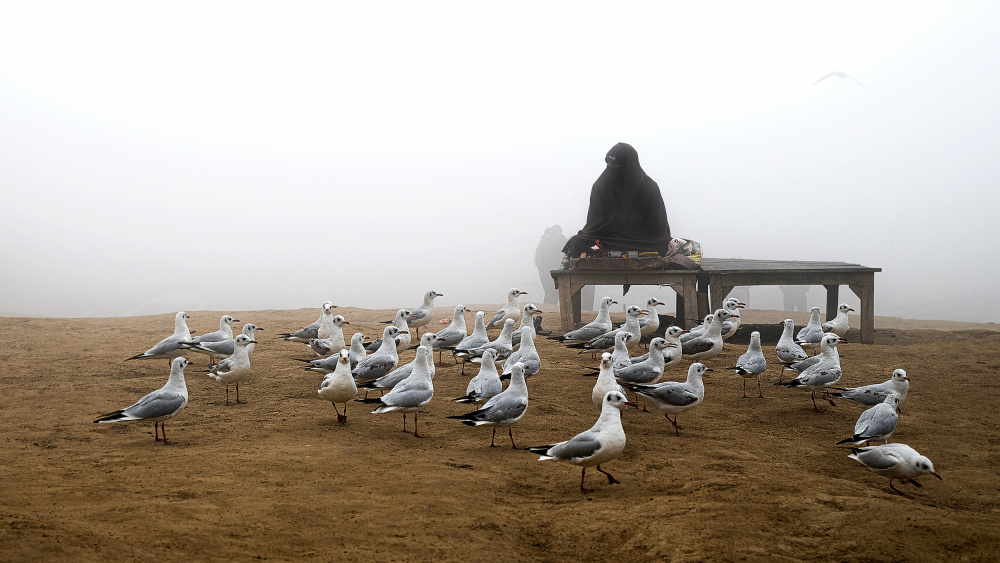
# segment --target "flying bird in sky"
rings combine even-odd
[[[865,85],[861,83],[854,77],[842,71],[833,71],[823,76],[814,83],[814,85],[819,83],[831,77],[838,77],[844,79],[849,79],[853,81],[861,87],[865,87]]]

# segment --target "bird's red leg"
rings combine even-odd
[[[512,444],[512,448],[514,449],[518,449],[517,448],[512,435],[512,427],[509,427],[509,436]]]
[[[584,486],[584,479],[586,470],[586,466],[582,468],[580,487],[581,493],[585,493],[584,494],[592,492],[592,490],[590,489],[586,489]]]
[[[159,434],[159,422],[154,422],[154,437],[155,441],[160,441]]]
[[[172,443],[167,440],[167,438],[165,432],[165,422],[161,422],[160,424],[163,436],[163,437],[162,441],[164,445],[168,445]]]
[[[496,427],[494,426],[492,434],[490,447],[496,447],[494,441],[495,443],[495,437]]]
[[[419,413],[415,412],[414,411],[414,433],[413,433],[415,437],[423,437],[418,434],[417,424],[418,414]]]
[[[404,411],[403,416],[403,432],[407,432],[406,429],[406,414]]]

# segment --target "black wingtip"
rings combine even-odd
[[[847,443],[853,443],[859,441],[860,437],[856,435],[849,438],[840,441],[835,444],[839,445]]]

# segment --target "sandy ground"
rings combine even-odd
[[[316,398],[321,375],[304,372],[293,359],[312,355],[304,345],[275,340],[274,335],[315,321],[318,310],[226,312],[261,326],[252,379],[240,387],[245,404],[226,406],[224,389],[202,373],[207,362],[197,355],[187,372],[190,406],[166,426],[173,445],[154,443],[152,423],[92,424],[96,416],[128,405],[166,381],[166,361],[122,362],[172,332],[173,315],[104,319],[1,318],[0,389],[3,399],[0,445],[0,560],[61,560],[480,560],[685,561],[708,560],[997,560],[1000,556],[997,401],[1000,336],[993,325],[879,321],[875,345],[843,344],[844,386],[884,381],[895,367],[906,368],[913,382],[893,441],[907,442],[932,460],[943,478],[923,477],[921,489],[899,485],[911,498],[891,494],[887,480],[866,470],[833,444],[850,434],[861,409],[843,401],[821,413],[814,412],[808,393],[771,385],[779,377],[774,361],[765,376],[765,399],[741,397],[742,379],[725,370],[746,347],[735,343],[707,364],[714,369],[701,407],[680,416],[680,438],[661,415],[630,410],[622,416],[629,443],[620,457],[604,466],[622,482],[613,486],[592,469],[586,477],[593,494],[579,493],[580,469],[511,448],[505,436],[491,449],[489,428],[471,428],[444,417],[472,410],[448,400],[463,394],[468,380],[448,358],[437,370],[434,399],[420,416],[422,439],[401,431],[401,415],[371,415],[366,405],[352,404],[347,425],[338,425],[331,405]],[[527,414],[513,432],[519,447],[563,440],[591,426],[598,414],[589,397],[594,380],[580,375],[596,362],[545,339],[538,342],[544,370],[528,381],[532,401]],[[393,312],[340,308],[354,329],[373,335]],[[222,312],[192,312],[191,327],[202,333],[216,329]],[[776,322],[787,313],[745,311],[747,322]],[[665,377],[682,380],[687,368],[670,370]],[[773,342],[765,342],[765,353],[773,360]]]

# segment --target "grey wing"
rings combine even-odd
[[[233,363],[229,358],[221,360],[209,371],[214,374],[219,375],[225,374],[232,370]]]
[[[591,429],[576,435],[569,440],[558,444],[549,449],[547,455],[563,459],[577,459],[589,457],[599,450],[601,446],[598,436],[598,432]]]
[[[360,361],[352,372],[353,375],[356,380],[365,380],[374,379],[386,374],[394,368],[396,364],[388,355],[371,355]]]
[[[201,347],[217,355],[232,355],[235,351],[235,341],[231,339],[228,339],[223,341],[205,343],[201,343]]]
[[[698,396],[694,391],[679,384],[680,385],[663,385],[647,390],[636,390],[637,393],[656,401],[675,406],[685,406],[697,402]]]
[[[216,342],[224,340],[229,339],[228,335],[225,334],[219,331],[214,331],[191,339],[191,342],[202,344],[212,342]]]
[[[820,363],[812,367],[810,373],[804,373],[797,378],[805,385],[817,386],[829,385],[838,381],[842,375],[842,371],[839,365],[822,366]]]
[[[149,356],[164,354],[176,351],[180,348],[180,343],[184,341],[177,337],[172,335],[159,342],[146,352],[144,353]]]
[[[319,324],[315,322],[315,325],[310,325],[304,328],[289,334],[288,338],[313,339],[318,338],[318,332]]]
[[[454,329],[450,330],[446,329],[436,333],[437,338],[432,345],[433,348],[437,348],[447,346],[452,346],[457,344],[466,337],[466,334],[462,331],[458,329]]]
[[[902,459],[880,447],[869,447],[860,449],[863,450],[855,454],[856,458],[866,466],[874,469],[885,470],[891,469],[899,465]]]
[[[799,345],[792,343],[787,343],[789,344],[776,347],[775,353],[782,362],[798,362],[806,360],[809,357]]]
[[[714,342],[708,339],[700,338],[696,338],[683,343],[682,344],[682,353],[685,355],[693,355],[705,352],[709,350],[714,346]]]
[[[615,343],[615,335],[622,329],[615,329],[590,340],[587,344],[587,347],[594,348],[604,348],[613,347]]]
[[[626,382],[633,383],[648,383],[658,376],[663,374],[651,366],[643,363],[634,364],[622,368],[613,370],[615,377]]]
[[[427,317],[428,311],[422,308],[412,309],[410,314],[407,318],[408,323],[421,320]]]
[[[874,407],[863,413],[855,427],[855,434],[859,436],[882,436],[893,432],[898,422],[898,417],[893,410]]]
[[[591,323],[580,328],[565,334],[563,338],[564,340],[587,341],[597,337],[611,330],[609,325]]]
[[[506,315],[506,309],[499,309],[495,314],[490,321],[486,325],[488,328],[494,326],[502,320],[503,320]]]
[[[144,419],[161,417],[171,415],[184,405],[187,400],[185,396],[175,391],[168,391],[161,389],[146,395],[135,404],[121,411],[123,415],[137,419]]]
[[[399,384],[391,391],[382,397],[383,404],[402,407],[413,407],[420,406],[428,402],[431,398],[433,394],[433,388],[430,381],[423,380],[417,381],[408,380]]]
[[[378,387],[389,389],[395,387],[400,382],[406,379],[412,373],[413,365],[412,363],[408,363],[375,380],[374,384]]]
[[[492,401],[493,405],[484,406],[478,419],[495,423],[501,423],[513,420],[518,419],[525,413],[528,403],[527,397],[508,395],[504,396],[496,395],[501,398],[496,401]]]

